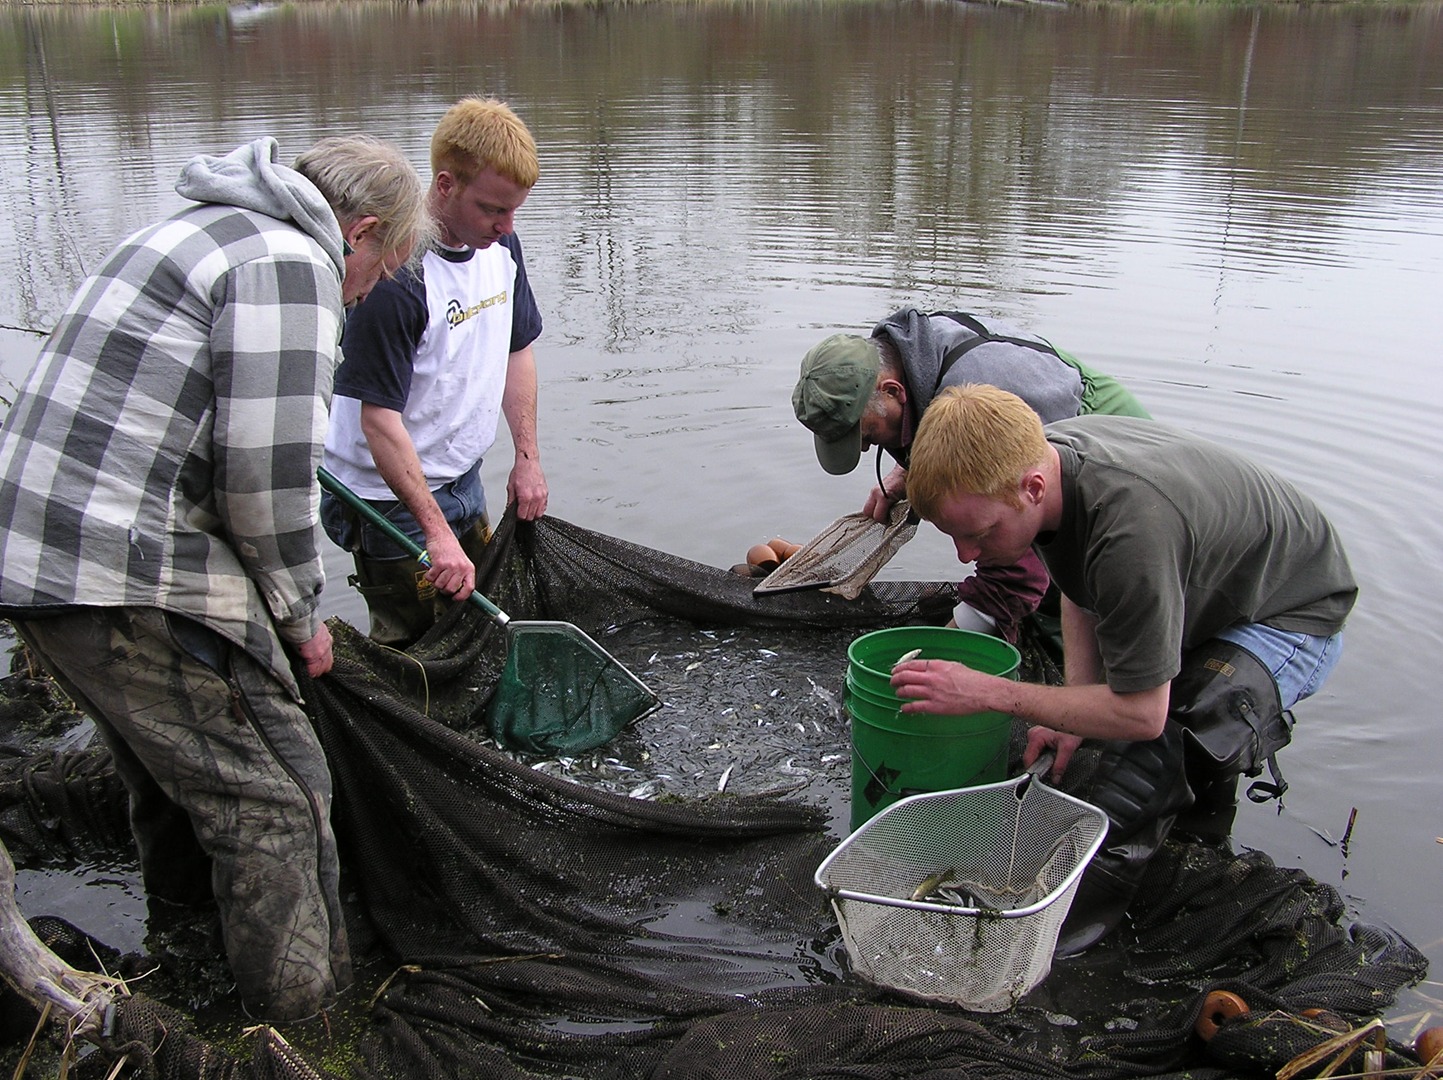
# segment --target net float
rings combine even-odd
[[[767,545],[775,552],[779,559],[784,561],[800,550],[802,545],[779,538],[772,538]]]
[[[1245,1000],[1235,993],[1223,990],[1214,990],[1206,996],[1202,1010],[1194,1025],[1196,1033],[1205,1041],[1210,1041],[1217,1033],[1221,1025],[1239,1016],[1245,1015],[1249,1010]]]
[[[1424,1065],[1432,1064],[1443,1055],[1443,1026],[1436,1026],[1426,1029],[1420,1033],[1415,1042],[1415,1049],[1418,1057]]]
[[[769,544],[759,543],[749,548],[746,554],[746,560],[748,564],[767,569],[773,569],[781,563],[781,558],[778,554]]]

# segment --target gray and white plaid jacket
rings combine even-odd
[[[316,472],[321,456],[344,311],[341,293],[344,266],[339,225],[319,191],[299,174],[275,163],[275,140],[259,139],[222,158],[196,158],[186,167],[176,191],[201,203],[128,238],[79,290],[45,345],[0,432],[0,614],[26,619],[77,606],[151,606],[192,616],[243,647],[298,692],[281,640],[303,643],[319,630],[318,597],[323,585]]]

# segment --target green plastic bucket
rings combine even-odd
[[[904,699],[898,698],[890,684],[891,669],[902,655],[920,648],[919,658],[955,661],[985,673],[1014,678],[1022,657],[1008,642],[986,634],[946,627],[898,627],[867,633],[849,645],[844,704],[851,718],[852,746],[851,827],[853,831],[885,807],[905,796],[994,783],[1007,779],[1011,715],[993,711],[954,716],[899,712]]]

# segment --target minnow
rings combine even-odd
[[[954,886],[937,889],[937,898],[944,902],[968,909],[977,908],[985,908],[989,906],[985,904],[971,893]]]
[[[955,874],[955,868],[949,868],[926,878],[914,889],[909,898],[913,901],[922,901],[936,890],[944,882],[952,878]]]
[[[902,664],[920,657],[922,650],[919,648],[915,648],[900,656],[894,663],[892,670],[896,671],[896,668]]]

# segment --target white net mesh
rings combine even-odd
[[[1048,975],[1057,938],[1082,870],[1103,841],[1107,817],[1095,807],[1028,778],[908,798],[897,802],[861,827],[818,868],[816,879],[831,894],[854,973],[873,982],[932,1000],[946,1001],[984,1012],[1007,1010]]]

